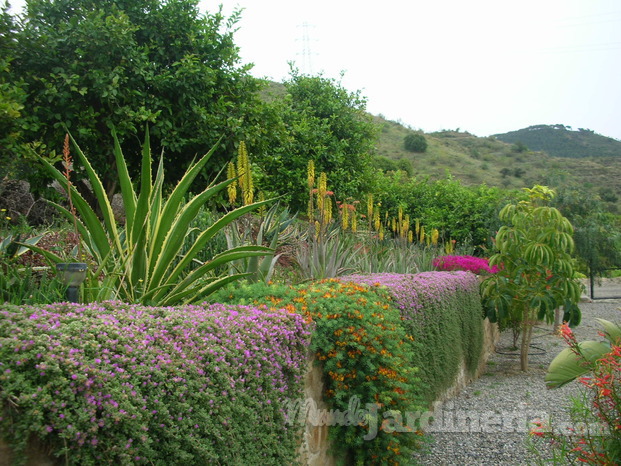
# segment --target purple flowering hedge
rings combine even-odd
[[[388,274],[354,275],[340,279],[384,287],[388,290],[401,314],[406,330],[419,344],[414,355],[414,363],[419,369],[418,375],[424,388],[423,396],[429,401],[435,400],[441,393],[452,385],[458,373],[461,362],[465,361],[467,373],[473,374],[478,366],[483,343],[482,311],[478,278],[471,273],[463,271],[453,272],[428,272],[416,274]]]
[[[301,316],[280,311],[271,312],[250,307],[221,305],[154,308],[111,302],[88,305],[56,304],[39,307],[0,306],[0,396],[3,406],[0,429],[19,457],[28,437],[37,437],[50,447],[54,454],[73,464],[288,464],[295,461],[298,427],[285,422],[284,402],[301,396],[309,341],[308,326]]]

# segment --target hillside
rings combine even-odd
[[[495,137],[477,137],[467,132],[447,131],[425,134],[429,146],[425,153],[414,153],[405,151],[403,142],[406,135],[414,131],[396,122],[374,117],[377,124],[381,126],[381,133],[377,148],[377,155],[395,161],[406,159],[412,164],[414,176],[428,176],[433,179],[444,178],[449,173],[467,185],[484,184],[506,188],[530,187],[534,184],[545,184],[551,186],[574,185],[598,195],[607,202],[610,210],[616,212],[621,211],[621,156],[594,156],[577,158],[555,157],[543,151],[533,151],[522,146],[501,141]],[[621,142],[615,142],[621,146]]]
[[[522,144],[532,150],[539,151],[544,151],[553,156],[577,158],[588,157],[621,157],[621,141],[598,134],[591,130],[580,128],[574,131],[570,126],[558,125],[538,125],[502,134],[493,135],[498,139],[505,142],[515,144]]]

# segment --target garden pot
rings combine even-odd
[[[64,283],[68,287],[66,294],[68,301],[76,303],[78,302],[79,292],[79,286],[82,284],[86,277],[87,265],[86,263],[58,263],[56,266],[57,271],[61,273]]]

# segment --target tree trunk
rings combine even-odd
[[[556,334],[558,332],[560,328],[563,323],[564,309],[562,312],[561,308],[557,308],[556,310],[555,308],[555,317],[553,330]]]
[[[529,352],[530,344],[532,337],[532,332],[534,323],[531,318],[531,314],[530,309],[526,308],[523,315],[524,316],[522,332],[522,338],[520,354],[520,358],[521,370],[527,372],[529,368]]]

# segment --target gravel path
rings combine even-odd
[[[534,459],[524,443],[528,430],[528,422],[536,418],[545,419],[552,417],[556,424],[567,421],[567,409],[570,395],[577,392],[578,384],[573,383],[556,390],[547,390],[544,383],[544,376],[551,360],[566,346],[561,337],[552,333],[552,326],[537,326],[533,334],[533,347],[530,359],[530,372],[524,373],[519,370],[519,355],[508,350],[512,344],[511,332],[503,333],[496,352],[488,361],[486,372],[477,380],[461,391],[458,396],[439,405],[434,412],[434,418],[427,430],[435,438],[427,453],[414,456],[416,461],[424,465],[511,465],[534,464]],[[597,317],[621,323],[621,300],[598,300],[592,303],[581,303],[582,323],[573,330],[579,342],[588,339],[602,339],[597,335],[601,328],[594,319]]]

